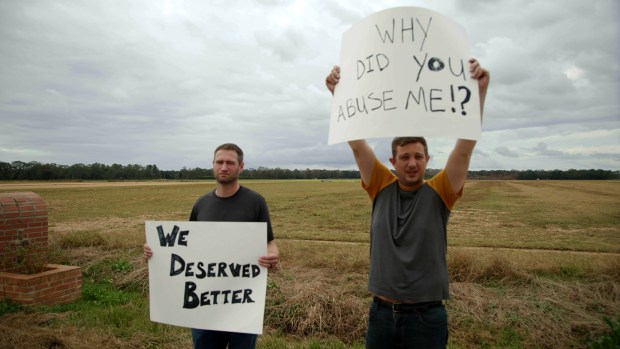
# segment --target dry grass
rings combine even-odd
[[[359,340],[364,335],[367,303],[359,294],[361,290],[357,286],[364,279],[364,275],[357,275],[339,274],[337,270],[325,269],[311,269],[295,267],[280,272],[270,277],[268,292],[268,306],[266,312],[266,325],[283,333],[299,337],[327,338],[334,337],[349,344]]]
[[[187,334],[170,332],[166,334],[171,344],[160,345],[147,333],[136,333],[129,338],[119,337],[108,331],[97,328],[90,328],[81,326],[65,325],[74,322],[70,318],[77,316],[72,312],[56,313],[49,313],[39,312],[35,313],[21,312],[2,316],[2,322],[0,322],[0,348],[55,349],[79,349],[83,348],[104,349],[116,348],[121,349],[150,348],[177,348],[182,347],[187,348],[191,347],[191,338],[187,338]]]
[[[448,303],[450,314],[451,341],[462,346],[476,348],[484,344],[493,343],[506,346],[516,341],[527,347],[554,348],[583,347],[587,338],[596,338],[604,333],[605,327],[601,325],[602,313],[614,318],[620,311],[620,259],[617,255],[575,254],[559,258],[547,252],[536,251],[537,258],[528,259],[533,251],[512,251],[506,255],[453,248],[450,252],[449,267],[452,278],[451,299]]]
[[[476,246],[547,249],[553,250],[596,251],[620,253],[620,185],[618,181],[471,181],[466,184],[465,195],[458,203],[452,215],[449,228],[450,244],[456,246]]]
[[[281,252],[281,258],[284,266],[292,266],[303,267],[313,269],[320,269],[333,270],[340,274],[345,274],[366,273],[369,263],[369,245],[366,243],[356,243],[306,240],[282,240],[278,242]]]
[[[601,315],[615,316],[620,309],[620,257],[616,255],[544,251],[512,250],[496,250],[454,247],[449,250],[449,271],[452,279],[451,300],[447,302],[450,318],[451,346],[476,348],[487,345],[509,346],[515,343],[523,347],[557,348],[564,347],[582,347],[586,339],[599,337],[605,329]],[[363,257],[367,259],[367,244],[338,244],[337,249],[332,245],[318,242],[286,241],[284,251],[295,251],[294,255],[312,257],[308,259],[290,259],[280,273],[272,275],[272,286],[267,297],[274,303],[268,307],[267,326],[295,336],[310,336],[318,338],[336,337],[348,343],[359,342],[363,336],[369,297],[365,289],[367,280],[358,265]]]
[[[524,347],[554,348],[583,347],[587,338],[596,338],[604,333],[605,327],[601,325],[601,312],[612,315],[618,313],[620,291],[617,281],[603,279],[581,284],[563,282],[537,278],[531,278],[528,285],[517,285],[510,287],[482,287],[478,283],[452,283],[452,299],[447,303],[450,314],[451,341],[460,345],[473,348],[492,343],[508,345],[512,342],[520,343]]]
[[[463,200],[458,203],[449,227],[449,271],[452,279],[451,298],[448,302],[451,348],[507,347],[556,348],[584,347],[588,339],[598,337],[607,329],[602,316],[617,317],[620,312],[620,181],[561,182],[476,181],[468,183]],[[212,188],[212,183],[199,182],[176,185],[154,185],[36,188],[50,206],[50,246],[55,249],[54,262],[82,266],[84,280],[112,286],[116,291],[137,297],[120,304],[105,306],[84,302],[59,310],[29,309],[0,316],[0,347],[59,348],[168,348],[190,346],[189,332],[175,327],[150,323],[148,319],[148,275],[145,262],[141,258],[141,246],[144,241],[144,220],[185,220],[195,198]],[[258,181],[244,184],[264,194],[269,203],[282,261],[281,269],[269,275],[264,335],[259,339],[259,348],[362,347],[370,296],[366,289],[369,250],[368,239],[370,203],[357,182],[351,181]]]

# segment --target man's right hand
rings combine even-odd
[[[336,84],[338,84],[340,77],[340,67],[336,65],[332,69],[330,73],[326,78],[325,82],[328,89],[332,94],[333,95]]]

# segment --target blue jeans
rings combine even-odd
[[[402,311],[394,311],[391,307],[373,300],[371,304],[369,313],[368,330],[366,336],[366,349],[406,348],[446,348],[448,338],[447,315],[446,309],[443,305],[419,311],[404,312]]]
[[[191,329],[193,344],[193,349],[226,349],[228,344],[228,349],[254,349],[256,345],[257,335],[253,334],[229,332],[218,331],[197,329]]]

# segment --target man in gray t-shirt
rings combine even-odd
[[[216,181],[216,188],[198,199],[192,209],[189,220],[194,221],[254,222],[267,222],[267,255],[259,257],[258,263],[263,267],[272,268],[276,266],[279,261],[279,251],[274,239],[267,203],[261,195],[239,184],[238,179],[240,173],[243,169],[243,151],[235,144],[228,143],[218,146],[214,153],[213,170]],[[230,349],[251,349],[256,347],[257,335],[253,334],[196,329],[191,329],[194,349],[203,348]],[[144,244],[144,255],[148,260],[153,254],[149,246]]]
[[[376,157],[372,149],[364,139],[349,142],[360,172],[363,187],[368,193],[373,205],[370,234],[370,264],[368,289],[374,295],[370,308],[366,344],[366,348],[446,348],[448,335],[447,314],[442,301],[449,297],[446,255],[447,247],[447,227],[450,210],[461,195],[467,174],[470,158],[476,143],[471,140],[458,139],[444,169],[427,182],[424,177],[429,158],[426,141],[423,137],[401,137],[393,139],[391,163],[395,170],[396,176]],[[474,59],[470,59],[470,76],[478,80],[481,113],[489,82],[489,73]],[[332,94],[340,78],[340,68],[335,66],[326,79],[326,85]]]

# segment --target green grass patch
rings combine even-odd
[[[591,342],[589,347],[592,349],[615,349],[620,348],[620,314],[617,319],[613,320],[608,317],[603,318],[605,322],[609,327],[609,331],[596,340]]]
[[[12,313],[20,311],[23,309],[23,306],[12,299],[4,298],[0,300],[0,316],[10,313]]]

